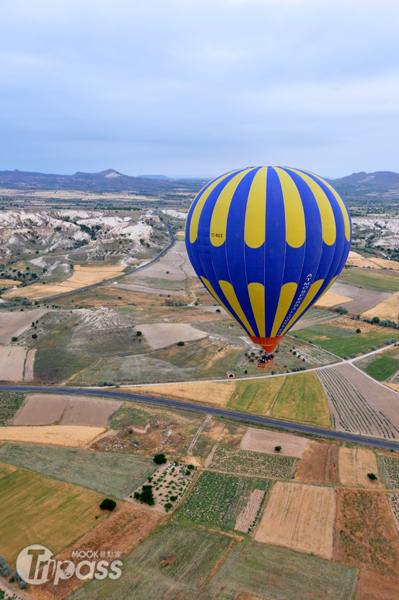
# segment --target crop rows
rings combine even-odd
[[[391,489],[399,489],[399,460],[395,458],[387,456],[379,456],[379,463],[384,479],[386,486]]]
[[[382,412],[374,409],[368,402],[367,398],[349,382],[347,378],[336,370],[332,369],[321,370],[317,373],[332,406],[332,424],[335,429],[339,427],[348,432],[358,432],[362,434],[377,435],[381,437],[395,439],[399,431],[387,418]]]
[[[237,449],[230,449],[218,447],[213,457],[210,468],[214,468],[219,470],[241,474],[259,475],[269,477],[285,479],[292,479],[298,459],[286,456],[280,456]]]
[[[394,519],[398,530],[399,532],[399,493],[389,493],[388,496],[389,501]]]
[[[237,517],[246,506],[252,491],[255,489],[267,491],[269,487],[269,480],[235,476],[228,474],[205,471],[200,477],[185,503],[179,512],[178,519],[184,522],[188,521],[202,524],[220,529],[227,529],[234,530],[236,523]],[[266,497],[266,493],[253,521],[249,526],[249,531],[252,530],[260,514],[262,505]]]
[[[2,391],[0,394],[0,426],[10,425],[11,421],[20,407],[21,407],[25,397],[25,394],[18,392],[8,392]]]

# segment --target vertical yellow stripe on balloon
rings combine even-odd
[[[201,276],[201,279],[208,290],[211,294],[219,303],[230,315],[234,320],[236,320],[230,311],[225,305],[219,297],[208,280],[205,278]]]
[[[334,188],[326,181],[320,177],[312,173],[309,174],[324,183],[333,194],[338,202],[341,209],[344,221],[345,229],[345,237],[348,242],[350,239],[350,232],[351,228],[350,225],[350,221],[347,209],[342,199]]]
[[[239,173],[228,182],[221,192],[217,200],[213,211],[210,228],[210,239],[213,246],[220,246],[225,242],[226,238],[227,218],[232,198],[240,182],[253,168],[249,168]]]
[[[297,188],[294,182],[288,173],[281,168],[275,167],[275,171],[277,172],[280,182],[284,199],[286,231],[286,241],[288,245],[294,248],[299,248],[304,244],[306,236],[306,230],[304,212],[301,198]]]
[[[252,308],[258,329],[259,333],[259,337],[266,337],[265,330],[265,293],[263,284],[258,283],[248,283],[248,291]]]
[[[336,240],[336,226],[334,213],[329,199],[321,187],[310,177],[306,174],[295,169],[289,169],[296,173],[304,180],[311,190],[317,203],[320,213],[322,228],[322,233],[323,241],[328,245],[333,245]]]
[[[235,293],[233,286],[228,282],[220,279],[219,284],[227,300],[234,311],[247,329],[250,333],[253,337],[255,335],[240,305]]]
[[[233,172],[229,172],[215,180],[206,190],[199,199],[193,211],[193,212],[190,224],[190,243],[194,243],[196,241],[198,233],[198,228],[200,216],[204,205],[209,196],[216,186],[229,176]],[[187,230],[186,235],[187,237]]]
[[[312,301],[320,289],[325,280],[318,280],[311,285],[304,299],[298,308],[294,315],[286,326],[281,333],[281,336],[285,334],[293,324],[301,315],[306,309]]]
[[[279,301],[278,306],[275,317],[272,330],[270,337],[276,337],[278,331],[291,305],[297,289],[297,284],[293,282],[290,282],[283,285],[281,289]]]
[[[245,230],[244,237],[246,245],[252,248],[258,248],[263,245],[265,241],[266,219],[266,193],[267,167],[262,167],[256,174],[251,185],[250,191],[248,196],[245,219]]]

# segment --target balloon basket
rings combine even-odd
[[[271,365],[274,363],[274,355],[272,354],[267,354],[267,353],[260,356],[257,363],[257,368],[260,369],[266,369]]]

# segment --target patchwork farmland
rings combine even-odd
[[[292,478],[298,459],[288,456],[282,456],[228,448],[219,446],[212,455],[212,460],[207,465],[209,468],[232,473],[254,475],[259,475],[265,477],[288,479]]]
[[[399,459],[397,458],[386,456],[379,456],[378,460],[384,482],[388,489],[399,489]]]

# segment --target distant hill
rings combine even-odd
[[[359,172],[334,180],[330,180],[333,186],[344,196],[366,196],[369,194],[383,194],[385,199],[393,199],[397,200],[399,196],[399,173],[387,171],[379,171],[373,173]]]
[[[46,174],[34,172],[12,171],[0,171],[0,187],[13,189],[36,190],[74,190],[100,192],[107,192],[128,191],[153,195],[178,191],[198,192],[206,181],[194,179],[170,179],[163,175],[155,175],[136,177],[125,175],[113,169],[109,169],[98,173],[90,173],[78,172],[72,175]]]

